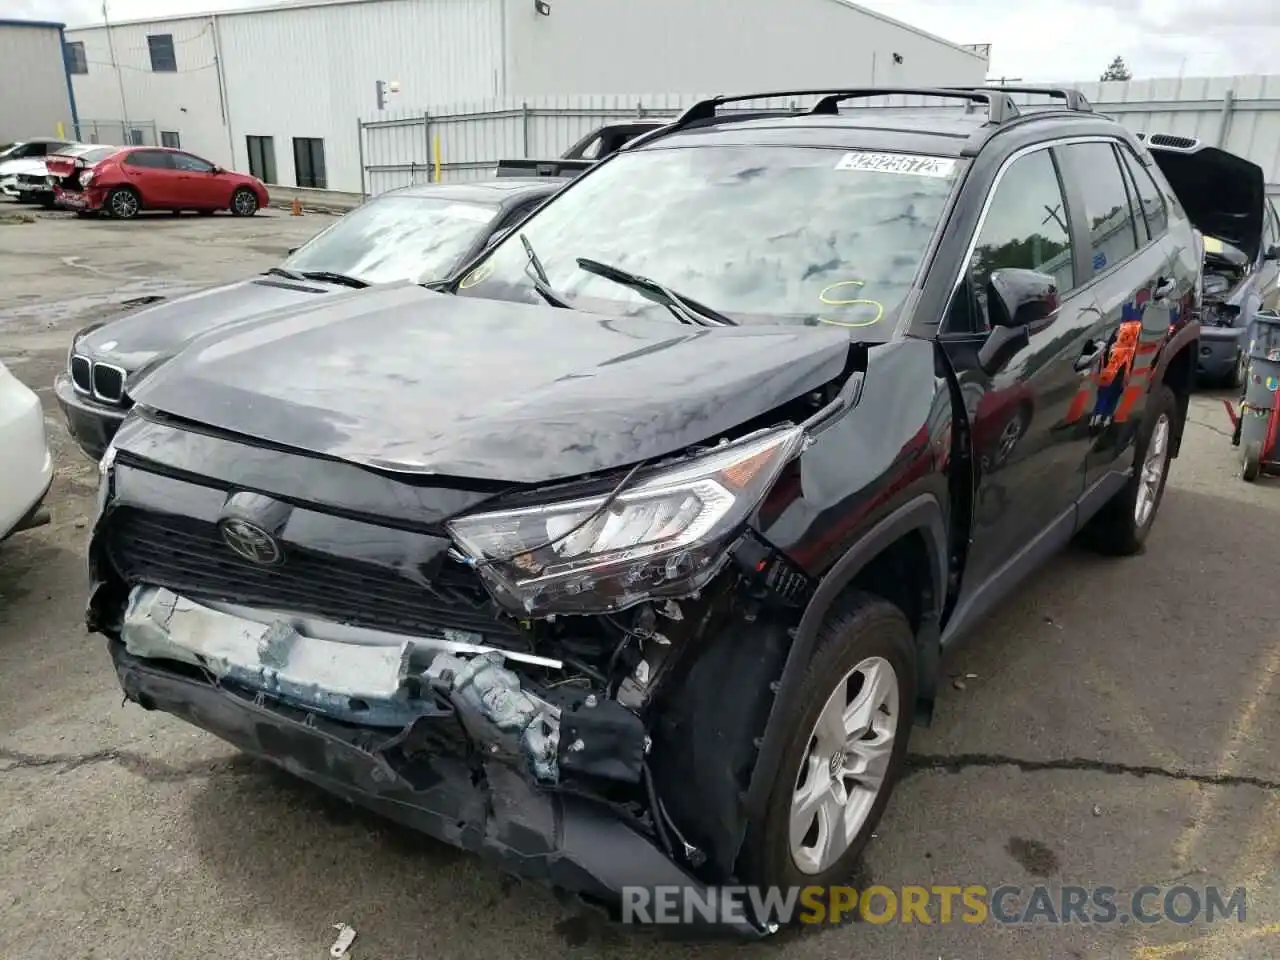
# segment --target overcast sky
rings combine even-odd
[[[1136,77],[1225,75],[1280,72],[1280,0],[991,0],[859,0],[863,5],[960,43],[992,43],[991,76],[1035,80],[1096,80],[1115,55],[1123,56]],[[57,19],[76,26],[101,21],[101,0],[0,0],[0,16]],[[252,0],[109,0],[109,12],[115,20],[172,15],[256,5]]]

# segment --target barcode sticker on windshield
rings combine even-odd
[[[933,156],[857,151],[846,153],[836,165],[836,170],[875,172],[937,178],[947,178],[953,174],[956,166],[956,159]]]

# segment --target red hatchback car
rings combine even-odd
[[[263,183],[254,177],[225,170],[205,160],[181,150],[148,146],[120,148],[106,156],[87,161],[70,157],[50,157],[46,164],[57,205],[82,212],[103,212],[115,218],[125,219],[135,217],[141,210],[197,211],[206,214],[225,209],[238,216],[251,216],[268,203],[268,193]]]

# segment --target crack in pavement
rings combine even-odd
[[[1244,775],[1198,773],[1149,765],[1136,765],[1081,758],[1032,760],[996,754],[974,754],[948,755],[910,754],[905,758],[905,776],[923,772],[959,773],[965,770],[1013,767],[1024,773],[1053,772],[1091,772],[1117,776],[1150,777],[1220,786],[1247,787],[1280,792],[1280,780]],[[239,754],[176,766],[127,750],[109,749],[83,754],[32,754],[0,748],[0,761],[9,764],[0,768],[0,775],[21,769],[57,768],[58,775],[101,763],[115,763],[151,782],[176,782],[217,773],[250,774],[259,768],[246,762],[248,754]]]
[[[21,769],[57,768],[54,773],[61,775],[84,767],[107,763],[115,763],[153,783],[179,782],[217,773],[236,775],[252,771],[254,767],[245,765],[247,755],[239,754],[228,757],[217,758],[176,766],[127,750],[109,749],[83,754],[32,754],[0,748],[0,762],[7,762],[6,766],[0,767],[0,775]]]
[[[1244,775],[1198,773],[1186,770],[1175,770],[1153,765],[1136,765],[1081,758],[1064,758],[1048,760],[1031,760],[995,754],[971,754],[941,755],[909,754],[905,759],[906,774],[930,771],[957,773],[967,769],[1013,767],[1024,773],[1051,772],[1091,772],[1117,776],[1152,777],[1219,786],[1248,786],[1268,791],[1280,791],[1280,780]]]

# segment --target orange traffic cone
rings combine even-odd
[[[302,216],[302,207],[299,199],[295,197],[292,201],[291,210],[291,216]]]

